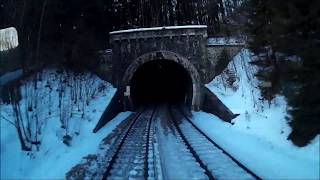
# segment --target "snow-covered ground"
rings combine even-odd
[[[0,86],[3,85],[4,85],[9,82],[14,80],[17,79],[23,75],[23,70],[21,69],[16,70],[11,72],[8,72],[0,76]]]
[[[121,122],[128,113],[122,113],[96,134],[91,132],[115,91],[111,85],[88,73],[75,77],[73,73],[59,72],[52,70],[44,70],[37,85],[37,93],[33,92],[34,85],[32,80],[26,81],[21,88],[23,98],[20,102],[22,117],[26,123],[26,117],[33,118],[32,114],[35,110],[29,111],[28,104],[36,104],[39,111],[40,126],[41,132],[36,139],[42,141],[38,151],[34,145],[32,152],[22,152],[19,143],[15,127],[6,120],[14,121],[13,109],[11,105],[0,104],[1,116],[1,179],[62,179],[69,170],[81,161],[83,157],[97,152],[101,141],[105,137]],[[223,74],[216,77],[207,87],[212,91],[235,113],[240,113],[232,125],[219,120],[216,116],[202,112],[194,112],[193,122],[218,144],[262,178],[271,179],[320,179],[319,164],[320,137],[318,135],[308,146],[301,148],[296,147],[286,138],[291,131],[286,119],[288,106],[283,96],[278,96],[270,103],[262,101],[257,87],[259,83],[253,75],[257,69],[249,64],[250,58],[250,51],[244,50],[233,59]],[[72,139],[69,146],[62,142],[66,134],[70,135]],[[64,98],[62,100],[63,111],[58,107],[61,91]],[[83,96],[79,96],[79,92],[73,90],[82,89]],[[89,100],[88,105],[80,97],[85,97]],[[66,124],[68,128],[62,128],[62,121]],[[74,100],[78,100],[75,105],[71,105]],[[96,92],[86,92],[89,90],[96,90]],[[95,94],[89,97],[84,94]]]
[[[1,114],[1,179],[64,179],[65,173],[81,160],[83,156],[96,151],[101,140],[117,126],[123,119],[122,117],[114,119],[106,126],[97,133],[91,133],[105,108],[109,102],[115,91],[110,84],[103,81],[97,77],[88,73],[81,76],[81,82],[86,83],[93,89],[98,89],[90,99],[89,105],[87,105],[79,112],[77,107],[73,107],[72,116],[68,121],[69,125],[68,130],[61,128],[62,124],[59,118],[59,110],[58,105],[59,93],[57,90],[61,87],[57,79],[62,80],[66,85],[63,92],[71,92],[71,86],[80,84],[71,83],[70,77],[74,77],[72,73],[66,73],[60,74],[53,70],[45,70],[42,74],[42,81],[38,81],[38,105],[42,112],[40,118],[44,117],[42,129],[42,133],[37,136],[41,141],[38,152],[34,146],[32,152],[25,152],[21,151],[20,145],[15,127],[6,120],[13,120],[12,105],[0,104]],[[30,90],[32,86],[32,81],[27,81],[21,88],[23,97],[20,103],[23,118],[25,118],[24,105],[30,100],[27,96],[32,94]],[[69,93],[65,93],[63,109],[72,109],[71,107],[68,108],[68,103],[71,99]],[[67,130],[72,139],[69,146],[63,143],[63,138]],[[106,87],[98,90],[101,85]],[[84,110],[84,115],[82,119],[82,110]],[[47,114],[51,110],[51,115]],[[50,86],[52,89],[50,92]]]
[[[278,96],[270,103],[259,100],[261,97],[257,87],[259,83],[255,77],[253,76],[257,69],[247,63],[250,61],[250,54],[248,50],[242,50],[228,66],[227,70],[223,74],[216,77],[211,83],[206,86],[217,95],[234,113],[241,114],[233,120],[234,125],[220,121],[216,116],[201,112],[194,112],[193,122],[222,147],[257,174],[262,177],[268,179],[320,179],[320,164],[319,155],[320,147],[319,143],[320,139],[319,134],[308,146],[300,148],[293,145],[291,141],[287,140],[287,136],[292,131],[286,120],[288,106],[283,96]],[[225,82],[232,77],[236,80],[232,85]]]
[[[210,45],[243,45],[245,44],[245,40],[240,38],[234,37],[211,37],[207,39],[207,44]]]

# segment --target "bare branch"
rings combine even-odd
[[[1,119],[3,119],[7,121],[9,123],[16,127],[16,124],[8,119],[2,115],[0,115],[1,117]]]

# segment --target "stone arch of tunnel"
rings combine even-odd
[[[191,62],[182,56],[172,52],[164,51],[158,51],[145,54],[137,58],[127,69],[123,77],[123,86],[130,89],[129,98],[132,107],[138,107],[139,105],[159,103],[163,102],[178,103],[184,103],[194,110],[199,110],[200,106],[200,77],[197,71]]]

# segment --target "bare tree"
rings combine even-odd
[[[10,99],[13,111],[14,117],[14,123],[13,123],[17,131],[18,136],[22,151],[31,151],[31,147],[28,140],[28,137],[25,130],[23,122],[19,104],[18,102],[17,95],[18,91],[16,86],[13,86],[10,92]]]

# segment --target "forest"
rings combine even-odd
[[[260,80],[271,82],[272,87],[259,87],[266,101],[271,101],[277,93],[286,97],[291,108],[288,118],[288,122],[293,130],[288,138],[299,146],[306,146],[320,131],[320,123],[319,119],[320,113],[320,57],[319,52],[320,48],[320,1],[314,0],[307,1],[299,0],[286,1],[266,0],[140,0],[135,1],[129,0],[97,0],[93,1],[79,0],[23,0],[19,1],[13,0],[5,0],[0,3],[0,28],[17,27],[20,42],[18,56],[24,58],[20,65],[26,70],[30,68],[30,64],[42,66],[48,64],[60,63],[78,70],[86,68],[90,70],[96,66],[96,52],[110,47],[108,40],[109,32],[116,30],[145,27],[168,26],[199,24],[208,25],[208,35],[212,37],[228,36],[233,37],[237,36],[246,37],[249,49],[256,54],[252,64],[259,67],[259,71],[256,75]]]

